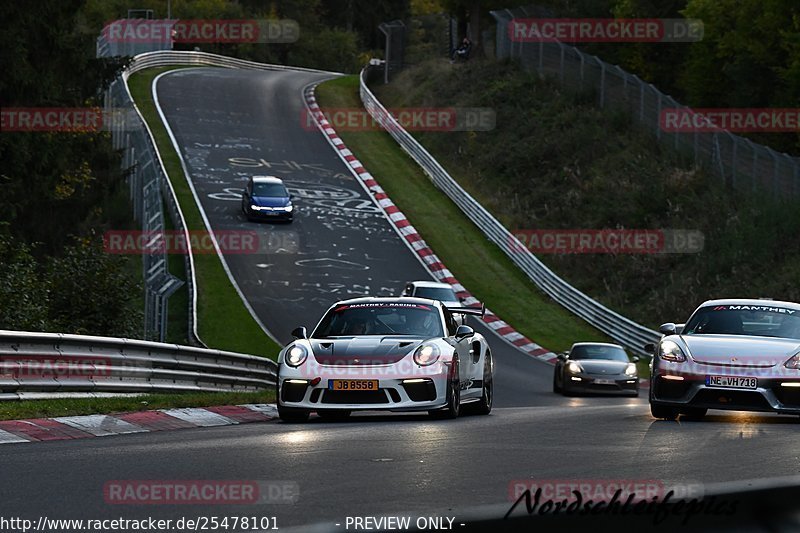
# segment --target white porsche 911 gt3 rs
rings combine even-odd
[[[493,395],[493,366],[491,352],[485,338],[467,325],[457,325],[452,313],[481,315],[485,310],[477,308],[448,308],[438,301],[406,297],[368,298],[341,301],[330,307],[309,337],[304,326],[291,332],[295,339],[280,352],[278,360],[278,409],[281,420],[302,421],[313,411],[326,418],[346,418],[354,410],[421,411],[445,418],[456,418],[464,408],[485,415],[491,411]]]
[[[760,411],[800,415],[800,303],[765,300],[727,299],[707,301],[694,312],[685,325],[663,324],[659,331],[664,335],[658,343],[644,347],[653,353],[650,398],[651,413],[654,417],[671,420],[680,415],[701,419],[709,409]]]

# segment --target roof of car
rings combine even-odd
[[[624,350],[624,348],[620,345],[612,343],[596,342],[577,342],[572,345],[572,349],[579,346],[599,346],[614,347],[619,348]]]
[[[406,284],[412,284],[417,287],[436,288],[441,288],[452,289],[451,285],[447,283],[428,281],[411,281]]]
[[[261,175],[257,176],[252,176],[253,183],[284,183],[281,179],[275,176],[264,176]]]
[[[411,297],[361,297],[359,298],[350,299],[337,302],[334,306],[345,304],[349,305],[365,303],[411,303],[431,305],[432,304],[437,305],[441,305],[440,301],[423,298]]]
[[[755,299],[733,298],[710,300],[704,302],[699,306],[701,307],[717,305],[736,305],[759,306],[777,306],[800,310],[800,303],[767,299]]]

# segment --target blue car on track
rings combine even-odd
[[[267,220],[291,222],[293,220],[294,206],[292,201],[293,197],[286,188],[282,180],[274,176],[252,176],[248,181],[242,196],[242,211],[248,220]]]

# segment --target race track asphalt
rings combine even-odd
[[[446,516],[452,509],[509,502],[509,487],[519,480],[654,480],[698,486],[709,483],[800,474],[800,448],[796,418],[765,414],[712,412],[704,422],[667,422],[651,419],[645,399],[593,397],[566,398],[550,393],[552,368],[517,351],[479,325],[496,355],[496,409],[488,416],[468,416],[449,421],[435,421],[419,415],[356,415],[348,422],[334,423],[315,418],[301,425],[276,422],[69,441],[3,445],[0,473],[0,516],[65,518],[275,516],[279,528],[323,521],[343,521],[346,516],[414,512]],[[265,72],[201,68],[179,70],[163,76],[157,84],[158,99],[183,154],[202,206],[214,230],[248,230],[259,235],[260,253],[228,253],[225,257],[234,278],[260,320],[283,343],[296,325],[312,326],[327,307],[338,299],[369,293],[377,295],[397,294],[406,280],[430,278],[314,126],[304,122],[302,87],[330,76],[301,72]],[[190,479],[289,481],[300,490],[295,504],[227,505],[112,505],[105,502],[102,488],[112,480],[185,480]],[[274,174],[284,178],[297,199],[297,217],[292,224],[247,223],[239,211],[240,190],[250,174]]]

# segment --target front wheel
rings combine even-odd
[[[491,353],[487,351],[484,364],[482,394],[480,401],[475,405],[475,414],[486,415],[492,411],[493,397],[493,378],[491,368],[492,364]]]
[[[558,383],[558,379],[557,377],[558,371],[557,368],[554,372],[552,388],[553,392],[557,394],[562,392],[562,388]]]
[[[446,406],[442,409],[431,411],[428,413],[435,418],[446,419],[454,419],[458,417],[460,413],[460,390],[459,363],[457,357],[453,362],[451,369],[451,377],[448,381],[447,390],[446,389],[447,402]]]
[[[309,410],[297,408],[285,407],[278,403],[278,415],[281,420],[287,422],[303,422],[308,420],[310,414]]]
[[[570,384],[569,386],[570,381],[565,379],[564,378],[561,385],[560,390],[563,396],[567,397],[571,397],[576,395],[575,389],[574,391]]]
[[[679,414],[679,410],[676,408],[660,405],[650,403],[651,414],[654,418],[668,420],[675,420]]]

